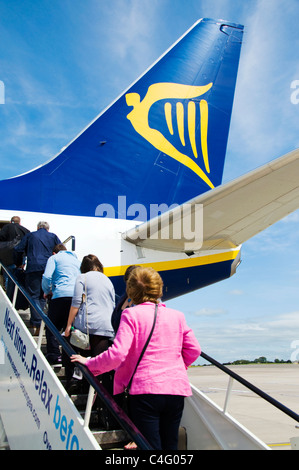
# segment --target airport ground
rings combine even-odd
[[[234,379],[227,410],[229,414],[265,443],[273,450],[291,450],[291,438],[299,437],[299,423],[248,389]],[[249,364],[247,365],[229,366],[230,369],[299,415],[299,364]],[[214,366],[189,367],[188,373],[190,382],[197,388],[204,393],[221,408],[224,406],[229,377],[223,372]]]

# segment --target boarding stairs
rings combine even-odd
[[[87,368],[79,364],[78,367],[88,385],[87,391],[69,396],[65,389],[64,367],[50,366],[45,357],[46,348],[45,327],[50,329],[68,356],[74,353],[73,349],[47,317],[28,295],[24,288],[17,281],[14,276],[8,273],[15,285],[14,295],[11,302],[8,298],[4,289],[0,286],[0,448],[21,449],[64,449],[109,450],[123,449],[124,444],[133,440],[140,450],[151,450],[150,445],[106,390],[100,381],[89,372]],[[227,413],[228,393],[224,409],[218,406],[199,390],[192,385],[192,397],[187,397],[180,430],[179,450],[269,450],[269,447]],[[237,380],[287,414],[299,423],[299,416],[246,381],[232,371],[203,353],[202,357],[230,375],[230,380]],[[29,310],[17,311],[15,307],[19,293],[25,296],[30,306],[36,309],[42,320],[39,336],[33,337],[28,329],[30,316]],[[98,414],[93,408],[95,392],[115,419],[115,429],[108,430],[98,424]]]
[[[90,429],[97,442],[102,449],[119,448],[130,440],[129,434],[125,431],[115,422],[116,426],[115,429],[107,430],[104,424],[101,428],[98,423],[98,412],[92,405],[96,397],[95,389],[85,381],[83,379],[83,373],[82,376],[82,380],[78,380],[78,390],[68,393],[74,405],[82,418],[84,425]],[[52,369],[64,388],[66,388],[66,383],[65,368],[60,364],[58,365],[51,365]],[[43,330],[40,334],[32,337],[40,347],[41,352],[46,356],[47,349],[46,344],[46,337]],[[25,325],[28,329],[30,326],[30,312],[28,308],[28,311],[18,312]],[[102,384],[101,379],[98,383]]]

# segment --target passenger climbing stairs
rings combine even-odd
[[[69,393],[70,398],[78,411],[84,423],[88,426],[97,442],[102,449],[122,449],[130,440],[129,434],[125,432],[113,417],[108,411],[103,403],[97,403],[101,401],[96,399],[96,394],[92,386],[84,379],[83,374],[78,374],[77,383]],[[67,389],[67,383],[65,373],[65,368],[60,364],[50,366],[66,391]],[[30,312],[28,308],[26,312],[18,312],[26,327],[30,329]],[[46,337],[43,332],[41,340],[41,351],[46,357]],[[38,345],[39,340],[39,336],[32,336]],[[88,404],[89,393],[92,407],[86,405]]]
[[[83,380],[78,380],[75,390],[66,390],[65,369],[61,366],[51,366],[45,358],[46,346],[45,327],[49,328],[68,357],[74,353],[73,349],[47,317],[28,295],[22,286],[8,273],[15,284],[14,296],[11,302],[0,285],[0,449],[15,449],[42,450],[51,449],[74,450],[81,449],[90,450],[123,449],[125,444],[131,441],[135,442],[139,450],[152,450],[149,444],[139,431],[97,378],[92,375],[87,368],[79,364],[76,366]],[[199,390],[192,386],[192,396],[186,399],[180,431],[179,450],[269,450],[268,446],[262,442],[248,430],[229,415],[225,410],[221,409]],[[23,311],[15,308],[20,292],[27,300],[29,305],[40,315],[42,322],[38,336],[32,336],[28,328],[30,316],[29,309]],[[298,422],[299,416],[243,380],[243,384],[284,412],[288,414]],[[202,352],[203,357],[231,375],[230,371]],[[241,377],[235,376],[231,378],[241,381]]]

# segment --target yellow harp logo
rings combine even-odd
[[[160,151],[168,155],[187,167],[194,172],[212,189],[214,186],[207,175],[210,171],[207,142],[208,122],[208,105],[206,100],[201,99],[199,103],[200,117],[200,126],[201,148],[205,171],[191,158],[178,150],[169,141],[159,130],[150,127],[148,118],[150,109],[153,104],[160,100],[174,99],[181,100],[196,98],[202,95],[212,87],[212,83],[205,86],[193,86],[171,83],[157,83],[150,86],[142,102],[138,93],[130,93],[126,94],[126,101],[128,106],[132,106],[134,108],[127,116],[135,130],[139,134]],[[198,157],[195,134],[196,120],[196,103],[193,101],[189,101],[187,111],[188,132],[191,146],[195,159]],[[184,132],[185,109],[182,101],[176,102],[176,110],[177,126],[181,143],[185,147],[185,130]],[[172,118],[172,104],[166,101],[164,107],[165,117],[170,135],[174,134]]]

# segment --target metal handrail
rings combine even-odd
[[[203,352],[201,352],[201,357],[217,367],[227,374],[232,378],[236,380],[249,389],[286,414],[298,422],[299,422],[299,415],[272,397],[237,374],[229,369],[229,368],[218,362]]]
[[[140,450],[152,450],[152,448],[148,442],[122,409],[115,401],[96,377],[90,372],[86,366],[76,363],[76,367],[78,367],[90,385],[96,392],[100,398],[120,425],[121,427],[130,437],[136,444]],[[32,307],[41,318],[41,319],[54,336],[68,356],[69,357],[76,353],[74,350],[49,319],[42,310],[28,294],[25,289],[21,286],[12,273],[7,270],[5,266],[4,267],[0,261],[0,267],[2,267],[13,282],[14,282],[15,286],[13,301],[12,300],[13,306],[16,299],[18,290],[22,293]]]
[[[134,424],[106,390],[97,378],[83,365],[76,363],[76,366],[81,370],[83,375],[96,392],[123,429],[137,445],[140,450],[152,450],[152,448]],[[292,418],[299,423],[299,415],[272,397],[237,374],[202,351],[201,357],[212,364],[243,385]],[[27,293],[25,289],[21,286],[12,274],[0,263],[0,267],[2,267],[15,284],[15,289],[13,301],[14,306],[17,296],[17,291],[20,290],[30,304],[41,318],[44,323],[49,329],[55,337],[69,357],[76,353],[41,309]],[[41,329],[38,344],[41,344],[42,327]],[[226,399],[225,408],[227,403]]]
[[[75,251],[76,241],[75,236],[71,235],[67,238],[67,239],[63,241],[64,246],[67,243],[71,240],[72,240],[72,244],[71,249],[73,251]]]

